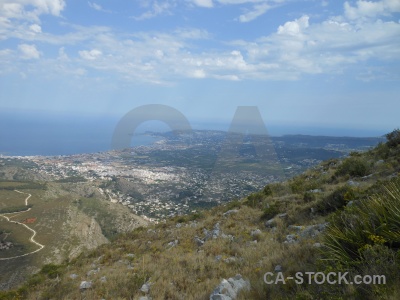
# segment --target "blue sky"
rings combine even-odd
[[[192,124],[219,123],[229,124],[238,106],[253,105],[258,107],[268,128],[286,128],[293,133],[309,133],[306,129],[302,131],[298,128],[339,129],[338,133],[382,134],[399,126],[400,96],[400,0],[369,1],[295,0],[179,0],[139,1],[27,0],[0,0],[0,111],[11,114],[26,113],[48,115],[62,113],[80,118],[90,116],[119,118],[133,108],[147,104],[165,104],[180,110]]]

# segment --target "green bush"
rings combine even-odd
[[[307,203],[316,200],[316,197],[314,193],[310,192],[305,192],[303,197],[303,201]]]
[[[398,147],[396,146],[400,144],[400,130],[398,129],[396,129],[391,132],[385,135],[387,140],[387,142],[386,144],[390,147],[388,148],[393,148]]]
[[[265,208],[261,217],[262,220],[267,220],[272,218],[276,215],[280,213],[280,210],[278,205],[276,204],[271,204],[267,207]]]
[[[356,196],[354,191],[351,187],[347,186],[345,186],[337,189],[330,194],[326,197],[319,201],[317,205],[317,211],[320,213],[325,214],[333,212],[345,206],[349,200],[353,200]]]
[[[264,193],[260,192],[256,192],[258,193],[254,193],[250,194],[244,202],[244,204],[248,206],[253,208],[260,207],[260,206],[265,198],[265,197]]]
[[[380,194],[372,196],[368,199],[360,202],[360,204],[336,215],[330,223],[325,236],[325,245],[331,259],[350,264],[362,261],[364,251],[376,245],[383,245],[397,252],[400,247],[400,183],[391,183],[386,186],[384,192]]]
[[[365,161],[360,158],[356,157],[349,157],[340,165],[335,173],[336,176],[342,176],[349,175],[355,177],[360,177],[368,175],[370,169],[368,165]]]

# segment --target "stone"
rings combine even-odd
[[[182,226],[182,224],[181,223],[177,223],[176,226],[176,228],[181,228]]]
[[[356,187],[360,185],[361,184],[352,180],[348,180],[350,181],[347,181],[347,184],[350,186],[355,186]]]
[[[103,283],[105,283],[107,280],[105,276],[104,276],[100,278],[100,281]]]
[[[96,270],[91,270],[87,272],[87,276],[95,275],[100,269],[99,268]]]
[[[195,236],[194,240],[197,246],[199,247],[203,245],[204,245],[204,241],[199,238],[200,237]]]
[[[234,209],[230,210],[226,211],[228,212],[223,213],[223,216],[226,217],[232,215],[230,214],[234,214],[238,213],[238,210],[237,209]]]
[[[251,236],[257,236],[261,234],[262,233],[260,229],[255,229],[257,230],[252,230],[251,232]]]
[[[314,242],[313,247],[318,248],[320,248],[322,246],[321,243],[315,243]]]
[[[290,234],[286,236],[286,241],[285,239],[284,243],[295,243],[297,242],[297,238],[296,235],[292,234]]]
[[[150,285],[149,283],[145,283],[145,285],[144,283],[140,289],[140,291],[146,294],[148,294],[150,290]]]
[[[268,228],[271,228],[275,226],[276,224],[275,220],[273,219],[271,219],[265,222],[265,226]]]
[[[287,219],[288,218],[288,214],[286,213],[280,213],[282,214],[278,214],[277,217],[283,219]]]
[[[250,285],[249,281],[244,280],[240,274],[239,274],[234,277],[227,280],[223,279],[218,287],[212,292],[210,296],[210,300],[232,300],[237,298],[237,295],[240,291],[245,289],[248,290],[250,289]]]
[[[92,282],[90,281],[82,281],[80,285],[80,289],[82,290],[89,289],[92,287]]]
[[[71,279],[75,279],[78,278],[78,275],[76,274],[72,274],[69,276]]]
[[[275,265],[274,272],[278,273],[276,272],[282,272],[282,268],[281,265],[277,265],[276,267]]]

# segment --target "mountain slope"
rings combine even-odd
[[[0,299],[140,299],[209,299],[212,292],[224,278],[232,277],[239,273],[250,282],[251,288],[240,292],[237,299],[398,299],[400,295],[400,237],[400,179],[400,131],[394,131],[393,135],[388,135],[388,142],[364,153],[353,153],[343,160],[336,159],[327,161],[286,182],[267,185],[264,189],[241,200],[194,214],[172,218],[160,224],[143,227],[119,236],[114,240],[61,265],[47,265],[18,290],[2,293]],[[386,284],[319,284],[310,276],[311,285],[305,280],[301,285],[287,278],[291,276],[295,277],[297,272],[303,273],[305,279],[305,272],[320,272],[320,276],[335,272],[348,272],[349,276],[386,275]],[[281,270],[287,283],[267,284],[264,279],[276,279]],[[266,272],[273,272],[274,276],[266,276]]]

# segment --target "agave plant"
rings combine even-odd
[[[359,204],[336,215],[328,227],[325,236],[325,241],[327,258],[349,264],[354,264],[361,260],[363,250],[374,245],[379,244],[383,245],[391,249],[396,250],[400,249],[400,184],[398,180],[396,183],[390,183],[384,186],[384,190],[381,194],[373,195]]]

